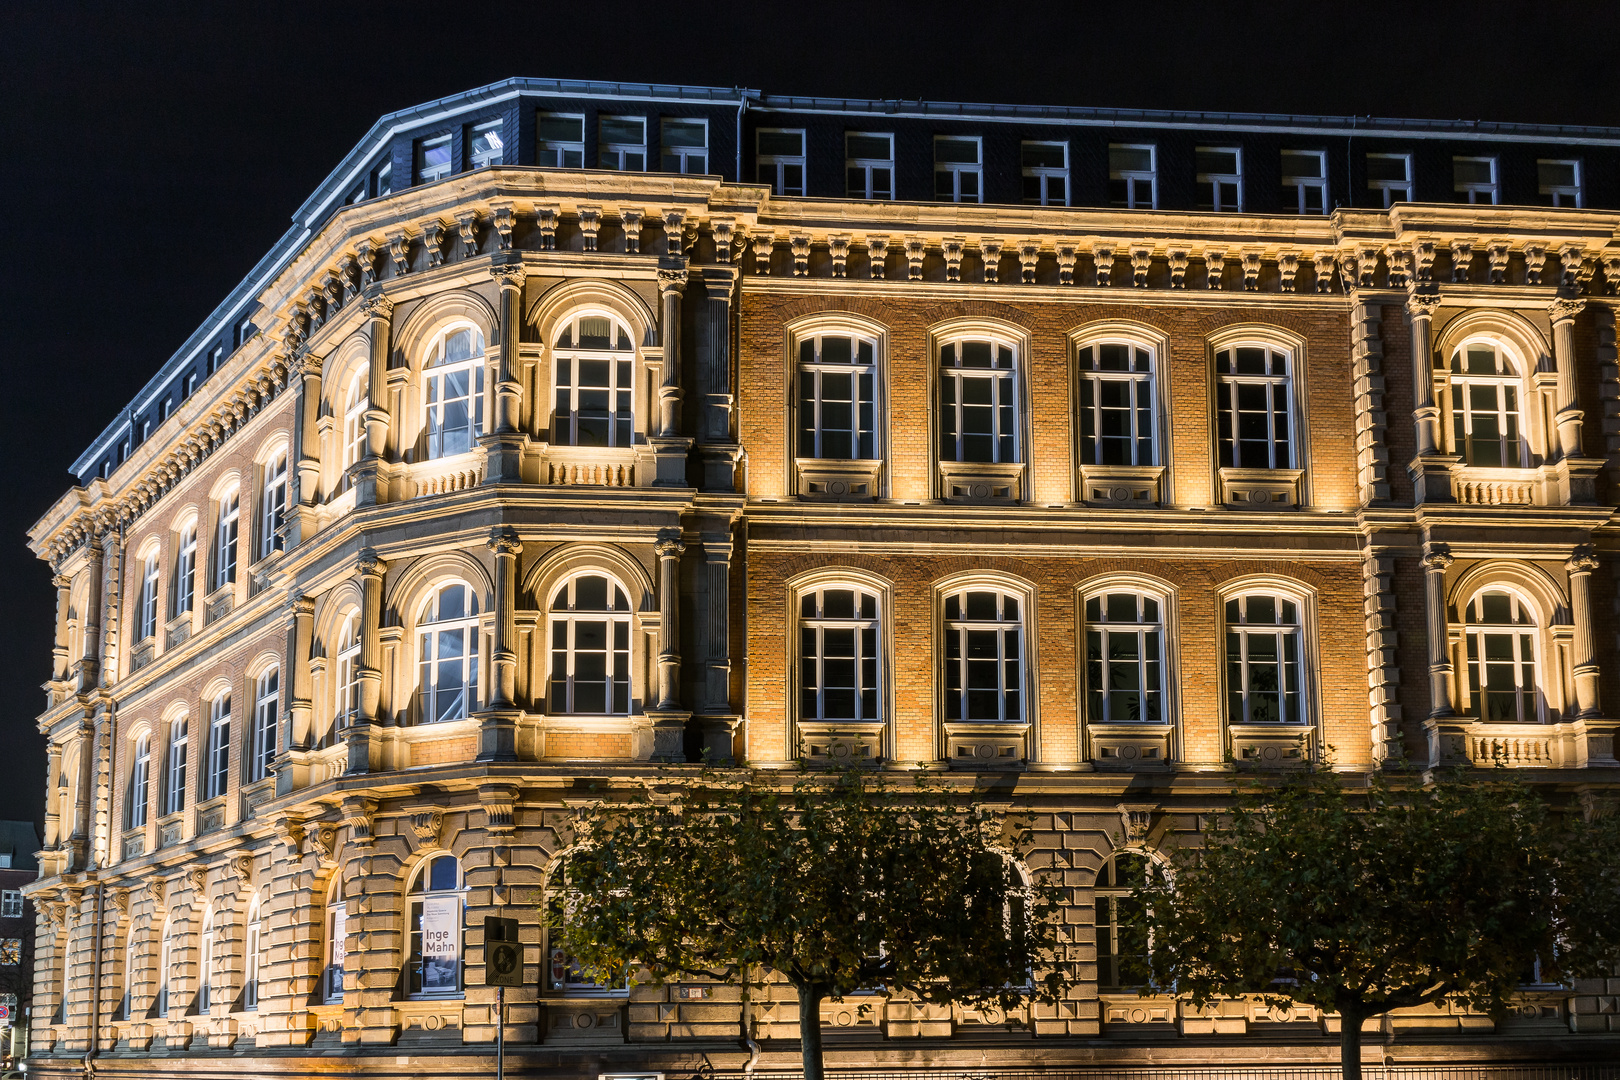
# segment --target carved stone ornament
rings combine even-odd
[[[369,319],[390,320],[395,306],[394,302],[386,296],[381,294],[367,296],[361,303],[361,312]]]
[[[735,224],[734,220],[730,218],[711,218],[711,230],[715,247],[715,258],[717,263],[726,264],[731,261],[731,250]]]
[[[947,237],[942,242],[941,246],[946,265],[946,279],[950,282],[961,282],[961,266],[967,240],[963,237]]]
[[[462,245],[462,255],[464,259],[476,256],[479,252],[479,214],[474,210],[457,215],[458,230]]]
[[[686,211],[677,209],[666,210],[663,216],[665,232],[665,249],[664,256],[669,257],[679,257],[681,253],[681,246],[686,217]]]
[[[146,889],[149,897],[154,907],[161,910],[164,906],[167,893],[167,884],[163,879],[154,877],[147,882]]]
[[[1441,305],[1442,299],[1437,289],[1425,290],[1415,289],[1409,292],[1407,302],[1407,309],[1410,316],[1414,319],[1432,319]]]
[[[1286,293],[1291,293],[1295,291],[1295,282],[1299,266],[1300,255],[1295,252],[1282,252],[1278,258],[1278,264],[1281,290]]]
[[[355,565],[356,572],[362,576],[376,576],[383,573],[383,563],[375,549],[367,548],[360,552]]]
[[[494,834],[511,833],[515,827],[515,811],[516,789],[497,785],[479,788],[479,796],[485,815],[485,831]]]
[[[1571,575],[1586,574],[1597,570],[1601,564],[1592,545],[1581,545],[1576,547],[1572,555],[1565,563],[1565,568]]]
[[[407,818],[408,826],[419,846],[439,844],[442,830],[444,814],[442,809],[435,807],[414,811]]]
[[[512,249],[515,220],[514,207],[509,203],[492,204],[491,209],[494,216],[494,223],[498,237],[498,249],[504,251]]]
[[[678,535],[665,532],[661,532],[654,546],[655,552],[660,559],[679,557],[685,550],[685,545]]]
[[[980,240],[979,244],[983,266],[984,279],[985,283],[999,283],[999,264],[1004,245],[1002,239],[986,237]]]
[[[229,871],[236,880],[238,888],[251,890],[252,877],[255,859],[253,855],[245,853],[240,853],[230,857],[227,864]]]
[[[119,913],[120,917],[129,915],[131,895],[132,890],[128,888],[114,888],[109,891],[109,896],[115,908]]]
[[[685,269],[662,268],[657,271],[660,294],[684,293],[688,282],[688,273]]]
[[[1158,808],[1156,804],[1138,804],[1120,803],[1117,807],[1120,814],[1123,828],[1122,835],[1125,845],[1139,845],[1145,843],[1152,827],[1154,815]]]
[[[1096,284],[1101,287],[1106,287],[1110,285],[1114,259],[1114,247],[1111,243],[1100,242],[1092,244],[1092,253],[1095,265]]]
[[[540,206],[535,209],[537,227],[540,234],[540,250],[555,250],[555,233],[559,217],[559,209],[555,206]]]
[[[1325,294],[1331,291],[1334,274],[1337,261],[1332,251],[1317,253],[1314,258],[1315,278],[1315,291],[1319,294]]]
[[[867,238],[867,247],[869,258],[869,277],[873,280],[881,280],[885,278],[887,255],[888,237],[884,235],[872,235]]]
[[[1039,241],[1031,240],[1019,244],[1018,252],[1022,284],[1031,285],[1035,283],[1041,248]]]
[[[208,868],[204,865],[194,865],[186,868],[183,876],[196,894],[206,894],[208,890]]]
[[[1412,252],[1405,247],[1391,246],[1386,249],[1385,256],[1388,268],[1388,285],[1393,288],[1403,288],[1411,284],[1412,275],[1411,270]]]
[[[1494,284],[1501,284],[1505,283],[1507,267],[1511,250],[1510,245],[1504,241],[1497,241],[1489,244],[1486,251],[1489,264],[1489,283]]]
[[[1151,246],[1132,246],[1129,253],[1133,271],[1133,287],[1144,288],[1148,286],[1148,277],[1151,267],[1153,252]]]
[[[1438,543],[1431,543],[1426,545],[1425,552],[1422,563],[1426,571],[1433,573],[1444,573],[1455,561],[1447,545]]]
[[[445,261],[445,245],[449,237],[451,229],[449,224],[438,218],[432,218],[423,223],[423,244],[428,256],[428,267],[433,268],[442,265]]]
[[[413,237],[407,230],[401,229],[388,234],[387,241],[391,258],[394,264],[395,276],[404,276],[410,272],[410,253]]]
[[[761,276],[768,276],[770,272],[770,264],[775,241],[775,233],[769,229],[753,233],[750,238],[753,252],[755,274]]]
[[[793,260],[793,276],[798,277],[808,277],[808,264],[811,248],[811,239],[808,234],[796,233],[790,236],[789,245]]]
[[[1243,252],[1242,261],[1245,291],[1258,291],[1258,278],[1262,263],[1262,253],[1255,251]]]
[[[338,842],[338,829],[330,822],[316,822],[307,827],[306,836],[311,849],[322,865],[335,865]]]
[[[828,248],[832,263],[832,274],[834,278],[839,279],[845,278],[850,241],[850,234],[831,234],[828,239]]]
[[[377,801],[371,798],[351,795],[343,799],[341,806],[342,812],[342,824],[349,829],[349,839],[352,844],[359,848],[369,847],[373,841],[373,822]]]
[[[915,281],[922,280],[922,269],[926,251],[926,241],[920,237],[912,236],[905,239],[905,251],[908,263],[908,279]]]
[[[1473,254],[1473,243],[1468,240],[1453,240],[1450,245],[1452,257],[1452,269],[1451,280],[1455,283],[1465,283],[1469,281]]]
[[[495,554],[516,556],[522,553],[523,545],[515,530],[504,527],[498,527],[493,529],[486,542],[489,549]]]
[[[1589,283],[1593,270],[1592,263],[1579,244],[1569,244],[1560,248],[1557,252],[1561,267],[1561,284],[1567,288],[1579,288]]]
[[[283,816],[275,819],[273,825],[287,852],[289,858],[295,859],[303,855],[303,845],[306,833],[302,822],[295,818]]]
[[[639,208],[623,207],[618,211],[624,235],[625,250],[626,254],[638,254],[640,250],[640,244],[644,212]]]
[[[1059,284],[1066,286],[1075,285],[1075,270],[1080,254],[1079,247],[1074,241],[1058,241],[1055,245],[1055,254],[1059,270]]]
[[[1185,289],[1185,277],[1190,259],[1190,254],[1188,250],[1178,248],[1167,251],[1167,261],[1170,272],[1171,289]]]
[[[1555,324],[1562,321],[1574,319],[1586,306],[1586,300],[1572,297],[1558,297],[1549,306],[1549,314],[1551,322]]]
[[[1226,254],[1224,249],[1218,248],[1206,248],[1203,253],[1206,272],[1206,282],[1208,290],[1221,290]]]
[[[1416,283],[1426,283],[1432,280],[1432,275],[1437,249],[1437,241],[1430,239],[1421,239],[1413,243],[1412,250],[1414,274]]]
[[[1529,244],[1523,250],[1526,269],[1526,279],[1525,284],[1532,286],[1540,286],[1547,252],[1544,245],[1536,244]]]
[[[580,205],[577,212],[578,227],[583,238],[583,250],[587,252],[595,252],[598,248],[598,236],[601,219],[601,207]]]

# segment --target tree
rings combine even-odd
[[[1153,980],[1202,1006],[1217,998],[1258,993],[1275,1006],[1297,1001],[1340,1014],[1342,1076],[1359,1080],[1363,1021],[1398,1008],[1450,1001],[1499,1016],[1539,961],[1542,982],[1599,974],[1620,962],[1620,835],[1613,818],[1595,821],[1553,813],[1523,785],[1493,778],[1401,788],[1376,775],[1365,790],[1348,791],[1332,773],[1316,773],[1240,800],[1227,822],[1206,836],[1203,848],[1184,853],[1171,872],[1151,875],[1141,892],[1140,920],[1150,941]]]
[[[1003,830],[981,807],[960,804],[921,776],[902,795],[889,789],[880,776],[855,770],[832,774],[804,774],[790,788],[771,773],[706,774],[694,782],[669,781],[663,790],[619,805],[602,802],[581,810],[576,828],[582,843],[567,857],[564,945],[589,978],[620,983],[631,970],[656,983],[686,975],[748,985],[750,969],[772,969],[797,989],[805,1080],[822,1077],[820,1004],[869,986],[909,993],[926,1002],[1014,1006],[1030,999],[1053,1000],[1069,985],[1069,968],[1058,960],[1058,888],[1026,883],[1010,859]]]

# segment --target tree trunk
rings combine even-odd
[[[800,1018],[802,1067],[804,1080],[824,1080],[822,1054],[822,1036],[819,1013],[819,1008],[823,995],[821,987],[810,984],[797,986]]]
[[[1362,1080],[1361,1054],[1362,1038],[1362,1025],[1367,1017],[1362,1013],[1341,1008],[1341,1071],[1343,1080]]]

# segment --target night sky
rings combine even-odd
[[[1620,78],[1611,53],[1620,36],[1620,4],[1454,3],[1108,4],[882,3],[795,4],[667,0],[661,3],[315,3],[111,4],[9,0],[0,5],[0,206],[4,207],[0,262],[0,459],[10,464],[11,491],[0,507],[0,739],[0,819],[42,816],[43,743],[34,726],[48,672],[55,604],[49,568],[26,551],[25,531],[71,483],[67,467],[286,229],[291,213],[382,114],[514,76],[747,87],[780,94],[1111,107],[1499,120],[1620,127]]]

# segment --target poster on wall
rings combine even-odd
[[[429,897],[423,900],[422,915],[422,993],[455,992],[459,989],[460,897],[446,897]]]

